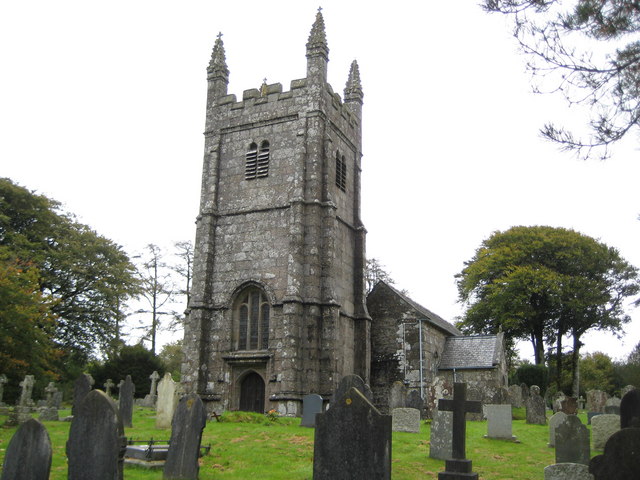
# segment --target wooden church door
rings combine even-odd
[[[265,385],[260,375],[255,372],[252,372],[243,379],[240,390],[240,395],[239,410],[244,411],[251,411],[253,412],[264,413],[264,405]]]

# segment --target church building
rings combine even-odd
[[[227,92],[229,76],[221,34],[217,37],[207,72],[208,84],[201,196],[196,232],[193,281],[185,328],[182,382],[186,392],[198,392],[210,411],[243,410],[262,412],[274,409],[284,415],[301,415],[302,398],[309,393],[319,394],[328,402],[343,375],[357,374],[370,383],[374,393],[384,405],[380,369],[391,368],[379,354],[393,349],[394,336],[386,346],[369,313],[365,293],[365,230],[360,217],[362,142],[361,129],[363,94],[357,62],[351,63],[342,97],[327,83],[328,46],[321,11],[317,12],[306,46],[306,77],[292,81],[286,91],[279,82],[244,91],[240,100]],[[441,345],[446,337],[460,335],[453,326],[441,319],[424,325],[425,342]],[[423,376],[413,386],[424,389],[434,375],[424,376],[425,369],[437,374],[438,357],[430,353],[421,364]],[[431,332],[439,338],[431,341]]]

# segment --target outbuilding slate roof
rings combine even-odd
[[[486,369],[495,368],[500,362],[500,357],[502,338],[502,334],[497,335],[471,336],[463,336],[447,337],[439,366],[439,370],[466,369]]]

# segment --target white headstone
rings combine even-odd
[[[494,404],[484,405],[485,414],[487,417],[487,438],[508,439],[514,439],[512,432],[512,408],[510,404],[502,405]]]
[[[177,390],[177,384],[173,380],[170,373],[168,371],[159,383],[158,388],[158,396],[156,404],[156,428],[170,428],[173,416],[179,401]]]

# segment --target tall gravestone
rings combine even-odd
[[[21,424],[31,419],[31,414],[33,402],[31,397],[34,383],[34,375],[26,375],[20,383],[21,393],[14,411],[9,413],[6,423],[7,426],[13,426]]]
[[[32,397],[33,387],[35,383],[34,376],[32,375],[26,375],[23,380],[19,385],[21,386],[21,395],[19,401],[19,407],[31,407],[34,403]]]
[[[52,461],[52,447],[50,439],[45,427],[38,420],[30,419],[20,425],[8,445],[5,454],[0,480],[48,480]]]
[[[526,409],[526,423],[531,424],[535,424],[546,425],[546,411],[544,399],[540,395],[540,388],[533,384],[530,389],[530,393],[525,403]]]
[[[42,421],[59,421],[58,408],[56,404],[56,394],[59,392],[55,386],[54,382],[50,382],[45,389],[46,397],[46,404],[41,410],[39,418]]]
[[[620,428],[636,427],[640,427],[640,390],[632,389],[627,392],[622,398],[620,404]]]
[[[590,458],[590,436],[588,428],[583,424],[577,416],[573,415],[569,415],[556,427],[555,434],[555,441],[556,463],[574,463],[588,465]]]
[[[117,407],[114,401],[103,392],[99,390],[91,390],[76,407],[76,412],[71,423],[66,449],[68,461],[68,480],[123,480],[123,459],[126,446],[126,440],[123,424]]]
[[[94,379],[88,374],[81,374],[74,382],[73,396],[72,411],[72,415],[75,415],[76,405],[79,405],[84,398],[91,390],[94,383]]]
[[[482,413],[482,404],[478,401],[466,401],[466,383],[454,383],[454,390],[453,399],[440,399],[438,402],[438,410],[452,411],[452,458],[445,461],[445,471],[438,474],[438,480],[449,480],[478,479],[478,474],[472,471],[472,461],[466,458],[466,415],[468,412],[473,413]]]
[[[352,387],[341,396],[335,398],[329,410],[316,416],[316,426],[314,446],[313,480],[368,480],[372,479],[389,480],[391,476],[391,417],[380,413],[359,389]]]
[[[157,382],[160,377],[157,371],[153,371],[149,378],[151,380],[150,393],[146,395],[143,401],[143,406],[150,407],[155,407],[157,399]]]
[[[523,405],[522,388],[518,385],[511,385],[509,388],[509,397],[511,405],[516,408],[521,408]]]
[[[484,409],[487,419],[487,438],[516,440],[512,433],[512,408],[510,404],[503,405],[501,404],[493,404],[489,405],[486,405]]]
[[[167,479],[194,480],[198,479],[199,467],[198,461],[203,430],[205,428],[207,415],[201,399],[197,394],[192,393],[182,397],[179,403],[173,418],[170,445],[165,464],[163,478]]]
[[[156,428],[170,428],[174,413],[177,407],[179,401],[176,382],[173,381],[171,373],[167,372],[159,383],[158,388],[158,398],[156,404]]]
[[[436,459],[445,460],[452,458],[452,412],[435,410],[431,424],[430,435],[430,443],[429,456]]]
[[[640,428],[625,428],[618,431],[611,436],[606,443],[603,454],[593,457],[589,464],[589,470],[594,476],[596,480],[627,480],[640,478]]]
[[[551,416],[548,423],[549,429],[549,436],[548,447],[555,447],[555,440],[556,430],[557,426],[561,424],[568,416],[563,412],[558,412]]]
[[[323,407],[323,400],[321,396],[317,394],[310,394],[303,397],[303,406],[302,417],[300,426],[307,427],[315,427],[316,414],[322,413]]]
[[[125,380],[120,382],[119,387],[119,408],[123,423],[125,427],[132,427],[135,386],[132,381],[131,376],[127,375]]]
[[[112,390],[114,386],[115,388],[115,384],[111,378],[107,379],[103,386],[104,386],[105,390],[104,389],[105,393],[109,396],[112,396]]]
[[[587,395],[586,408],[588,412],[600,413],[604,413],[604,408],[608,397],[608,393],[598,390],[588,390]]]

